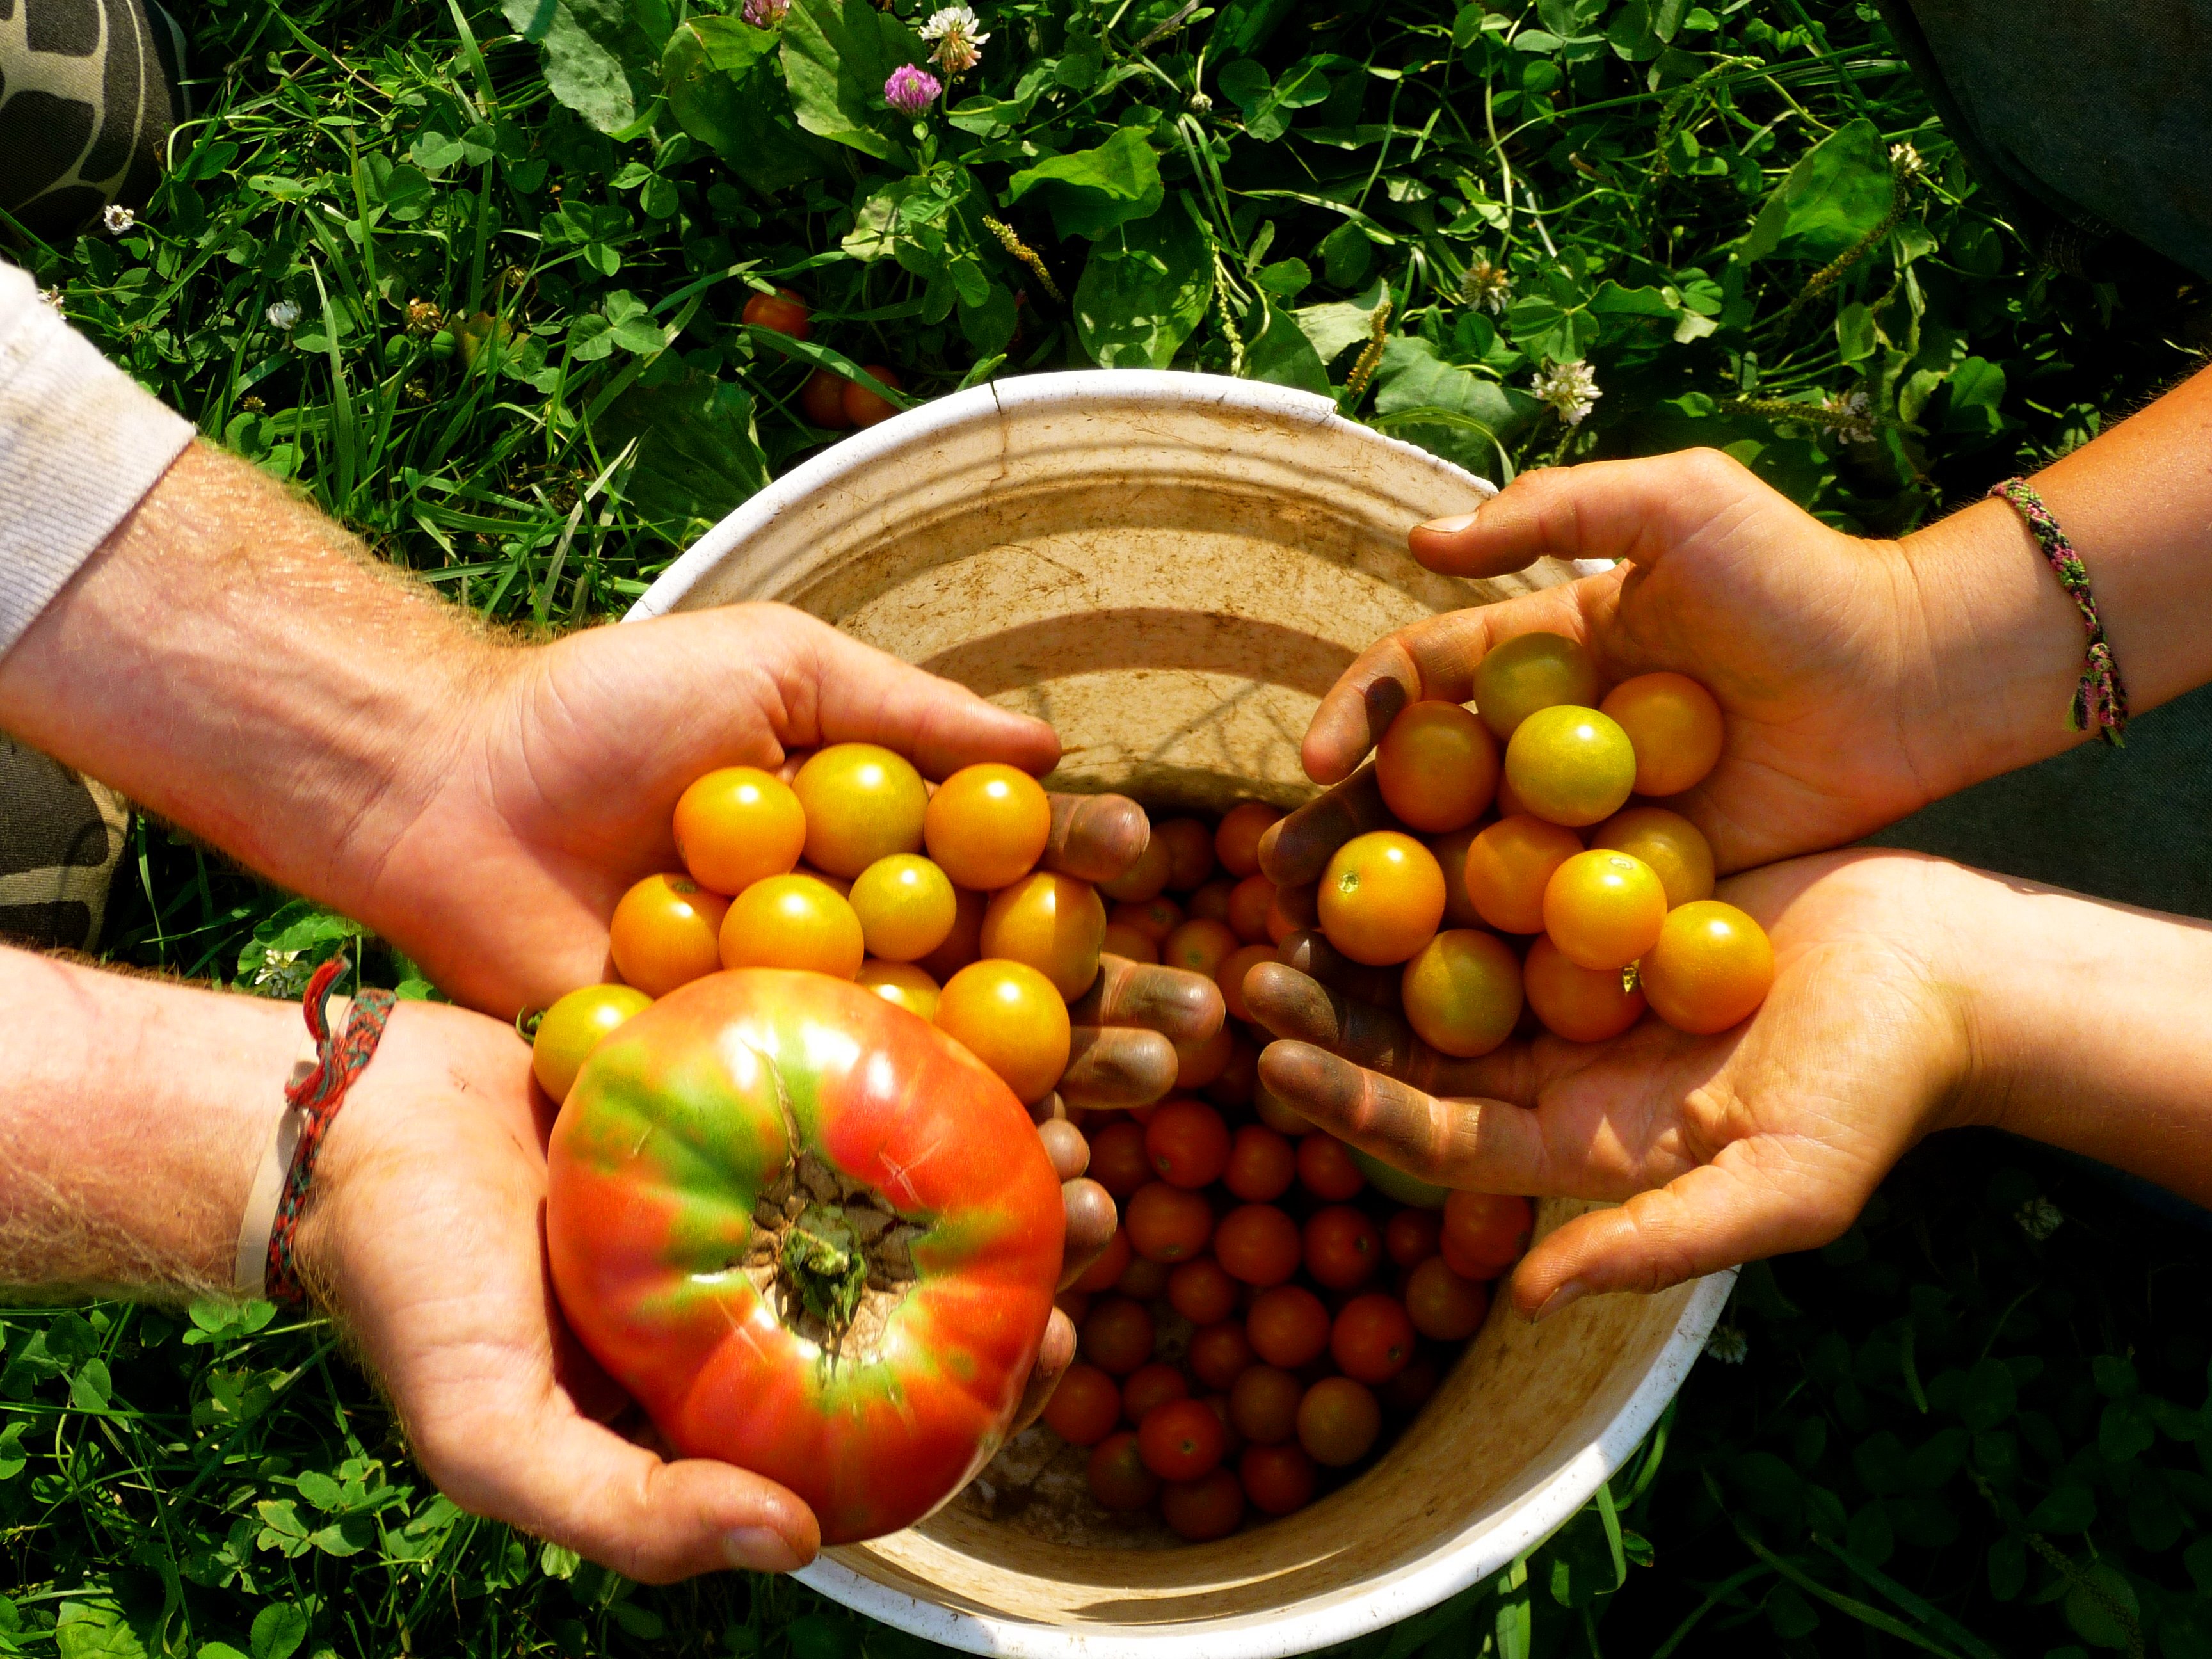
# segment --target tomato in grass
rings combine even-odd
[[[1136,1254],[1150,1261],[1171,1264],[1194,1257],[1205,1249],[1215,1229],[1212,1207],[1202,1194],[1156,1181],[1139,1188],[1128,1200],[1123,1221]]]
[[[955,921],[945,941],[917,963],[942,986],[961,969],[981,958],[981,928],[988,902],[986,894],[957,888]]]
[[[1109,920],[1101,937],[1101,957],[1110,956],[1147,965],[1158,963],[1158,945],[1146,935],[1129,927]]]
[[[1210,1185],[1222,1176],[1232,1150],[1230,1133],[1218,1112],[1200,1102],[1178,1098],[1163,1103],[1145,1127],[1145,1143],[1152,1173],[1174,1186],[1195,1190]]]
[[[1249,945],[1268,942],[1267,919],[1275,895],[1275,884],[1266,877],[1256,873],[1240,879],[1230,891],[1226,920],[1232,931]]]
[[[722,966],[717,934],[731,901],[703,888],[688,875],[656,874],[644,878],[628,890],[618,902],[610,923],[611,953],[624,982],[656,999]]]
[[[1126,1228],[1117,1227],[1102,1252],[1073,1283],[1072,1288],[1080,1292],[1097,1294],[1113,1290],[1134,1255],[1127,1237]]]
[[[1243,992],[1245,979],[1254,967],[1277,960],[1274,945],[1267,944],[1245,945],[1224,960],[1216,975],[1217,984],[1221,992],[1229,1018],[1243,1023],[1254,1018]]]
[[[1443,913],[1445,896],[1443,873],[1425,845],[1401,832],[1382,830],[1357,836],[1341,845],[1329,859],[1318,890],[1317,904],[1321,928],[1334,948],[1357,963],[1372,966],[1400,963],[1413,956],[1436,932]]]
[[[848,380],[841,389],[841,405],[845,416],[853,427],[866,428],[885,421],[899,412],[897,405],[858,381]],[[892,392],[903,392],[903,380],[889,367],[880,364],[862,364],[861,371]]]
[[[740,315],[745,325],[761,327],[803,342],[811,335],[811,309],[802,296],[791,289],[780,287],[772,294],[755,292],[749,295]]]
[[[1225,1391],[1232,1387],[1239,1376],[1254,1363],[1255,1357],[1242,1321],[1226,1318],[1195,1330],[1191,1338],[1186,1360],[1194,1374],[1209,1389]]]
[[[1263,1288],[1284,1284],[1298,1270],[1302,1245],[1297,1224],[1283,1211],[1267,1204],[1247,1204],[1228,1212],[1214,1231],[1213,1255],[1224,1271],[1238,1282]]]
[[[1235,1531],[1243,1520],[1245,1504],[1243,1488],[1234,1472],[1218,1467],[1196,1480],[1168,1484],[1160,1495],[1161,1514],[1170,1528],[1187,1541],[1203,1542],[1225,1537]]]
[[[1411,1268],[1438,1254],[1443,1220],[1438,1212],[1426,1209],[1407,1208],[1395,1212],[1383,1229],[1384,1250],[1393,1263],[1401,1268]]]
[[[1589,834],[1589,847],[1622,851],[1643,860],[1660,877],[1669,908],[1711,896],[1715,878],[1714,858],[1705,837],[1686,818],[1665,808],[1632,805],[1599,824]]]
[[[1771,941],[1757,921],[1741,908],[1709,898],[1686,904],[1668,913],[1659,938],[1640,963],[1643,991],[1654,1012],[1675,1029],[1695,1036],[1724,1031],[1756,1011],[1771,988],[1776,963]]]
[[[853,423],[843,410],[842,394],[848,381],[843,376],[826,368],[816,368],[804,384],[799,395],[799,408],[807,422],[817,428],[836,432],[849,429]]]
[[[1232,1139],[1229,1161],[1223,1176],[1224,1183],[1233,1195],[1248,1202],[1266,1203],[1281,1196],[1297,1178],[1297,1152],[1289,1137],[1262,1124],[1241,1125]]]
[[[986,958],[960,969],[943,986],[935,1023],[1004,1079],[1024,1103],[1037,1102],[1052,1091],[1066,1069],[1073,1036],[1066,1003],[1045,975],[1020,963]]]
[[[1475,714],[1455,702],[1424,699],[1400,710],[1376,747],[1375,766],[1377,786],[1391,813],[1408,829],[1423,834],[1439,834],[1461,829],[1476,820],[1492,804],[1500,769],[1498,740]]]
[[[1509,742],[1521,723],[1540,709],[1565,703],[1595,708],[1603,693],[1603,681],[1587,650],[1577,642],[1555,633],[1538,632],[1519,635],[1491,649],[1478,665],[1474,683],[1475,710],[1500,743]]]
[[[1352,1199],[1366,1186],[1366,1180],[1343,1143],[1324,1133],[1316,1132],[1304,1136],[1297,1144],[1297,1158],[1300,1184],[1316,1197],[1327,1202],[1340,1203]]]
[[[1139,1367],[1125,1379],[1121,1390],[1121,1411],[1131,1425],[1140,1425],[1152,1411],[1167,1403],[1188,1398],[1189,1384],[1177,1366],[1153,1360]]]
[[[830,875],[853,878],[879,858],[920,852],[928,792],[920,775],[905,757],[879,745],[858,742],[836,744],[818,750],[802,764],[790,784],[805,812],[807,829],[804,855],[807,863]]]
[[[1636,757],[1628,736],[1610,717],[1592,708],[1561,705],[1537,711],[1521,723],[1507,746],[1504,771],[1516,800],[1528,813],[1553,823],[1577,828],[1598,823],[1620,809],[1635,787]]]
[[[1192,817],[1169,818],[1154,828],[1154,837],[1166,848],[1170,866],[1166,886],[1171,891],[1190,891],[1206,883],[1215,872],[1215,833],[1210,827]]]
[[[1307,1218],[1303,1231],[1303,1259],[1307,1273],[1319,1284],[1331,1290],[1350,1290],[1365,1282],[1380,1266],[1383,1255],[1382,1237],[1370,1218],[1362,1210],[1348,1205],[1333,1205],[1316,1211]]]
[[[1534,1209],[1526,1197],[1458,1191],[1452,1194],[1444,1205],[1440,1245],[1441,1260],[1462,1278],[1480,1281],[1497,1278],[1525,1252],[1533,1235]]]
[[[1300,1285],[1280,1283],[1257,1297],[1246,1315],[1246,1333],[1255,1353],[1267,1364],[1287,1371],[1297,1371],[1320,1357],[1328,1348],[1331,1324],[1328,1310],[1314,1292]]]
[[[570,1328],[683,1456],[713,1456],[783,1483],[815,1510],[825,1541],[849,1541],[911,1525],[959,1488],[1003,1439],[1036,1361],[1052,1308],[1066,1224],[1059,1181],[1024,1109],[1005,1085],[931,1026],[854,985],[817,975],[757,969],[709,975],[644,1010],[604,1041],[586,1063],[553,1129],[547,1153],[546,1246],[551,1279]],[[827,1190],[838,1202],[810,1202],[769,1229],[756,1220],[763,1205]],[[732,1266],[756,1253],[775,1275],[766,1289]]]
[[[1185,918],[1182,907],[1170,898],[1158,896],[1139,902],[1118,902],[1109,910],[1109,924],[1127,927],[1150,940],[1157,951]]]
[[[605,1037],[652,1003],[653,998],[633,986],[599,983],[577,988],[559,999],[541,1015],[532,1042],[532,1073],[539,1086],[557,1104],[564,1101],[582,1064]]]
[[[1127,1200],[1140,1186],[1155,1178],[1146,1144],[1146,1126],[1122,1115],[1089,1136],[1091,1151],[1087,1175],[1104,1187],[1117,1201]]]
[[[1176,1311],[1199,1327],[1209,1326],[1228,1318],[1237,1309],[1238,1285],[1213,1257],[1208,1256],[1181,1263],[1171,1269],[1167,1285],[1167,1297]]]
[[[1097,1444],[1114,1431],[1121,1417],[1121,1392],[1111,1377],[1097,1367],[1078,1361],[1063,1374],[1042,1413],[1046,1425],[1070,1443],[1086,1447]]]
[[[1630,854],[1593,848],[1564,861],[1547,884],[1543,906],[1547,937],[1571,961],[1589,969],[1619,970],[1636,960],[1656,943],[1668,913],[1666,891],[1656,871]]]
[[[855,878],[847,900],[860,922],[869,954],[888,961],[911,962],[927,957],[945,941],[957,918],[957,896],[953,885],[942,869],[932,860],[915,854],[895,854],[871,864]]]
[[[1722,711],[1711,693],[1692,678],[1676,672],[1661,672],[1635,677],[1614,687],[1598,706],[1626,732],[1636,752],[1636,793],[1648,796],[1666,798],[1692,788],[1711,773],[1722,755],[1724,736]]]
[[[1521,1013],[1523,1000],[1521,962],[1513,951],[1493,933],[1474,929],[1450,929],[1438,933],[1406,964],[1401,984],[1401,1002],[1407,1020],[1424,1042],[1443,1054],[1468,1059],[1492,1052],[1510,1035]]]
[[[1093,1304],[1079,1333],[1081,1356],[1112,1376],[1127,1377],[1152,1358],[1155,1343],[1154,1323],[1146,1308],[1133,1300],[1118,1296],[1102,1297]]]
[[[1247,801],[1232,807],[1223,817],[1214,833],[1214,852],[1221,869],[1237,879],[1249,878],[1258,871],[1259,861],[1258,846],[1263,835],[1285,815],[1279,809],[1262,802]]]
[[[1514,815],[1483,829],[1472,841],[1462,869],[1471,905],[1482,921],[1507,933],[1531,934],[1541,932],[1543,896],[1548,882],[1559,866],[1584,849],[1581,839],[1572,830],[1528,815]]]
[[[924,839],[931,857],[958,886],[991,891],[1009,886],[1033,870],[1043,853],[1050,835],[1051,806],[1043,787],[1032,775],[1005,763],[988,763],[969,765],[951,775],[931,796],[924,816]]]
[[[760,878],[792,871],[804,850],[806,831],[805,812],[793,788],[767,771],[743,766],[718,769],[694,781],[678,799],[672,825],[678,852],[693,879],[710,890],[733,896]]]
[[[1109,1436],[1094,1446],[1087,1467],[1087,1482],[1096,1500],[1109,1511],[1127,1512],[1148,1509],[1160,1495],[1161,1481],[1143,1462],[1135,1431],[1124,1430]]]
[[[1321,1379],[1307,1389],[1300,1402],[1296,1420],[1297,1443],[1316,1462],[1332,1468],[1345,1468],[1358,1462],[1372,1447],[1381,1431],[1382,1415],[1378,1401],[1371,1389],[1351,1376],[1334,1376]]]
[[[933,1022],[941,994],[937,982],[923,970],[908,963],[871,960],[864,962],[855,978],[858,984],[921,1018]]]
[[[1202,975],[1209,979],[1216,977],[1224,963],[1241,948],[1241,942],[1224,921],[1194,916],[1181,923],[1170,933],[1160,948],[1163,965]]]
[[[1295,1444],[1252,1445],[1243,1452],[1237,1465],[1238,1479],[1252,1506],[1267,1516],[1280,1516],[1292,1513],[1310,1503],[1317,1486],[1317,1471],[1304,1449]]]
[[[1480,1327],[1489,1309],[1490,1293],[1485,1283],[1461,1278],[1440,1256],[1432,1256],[1415,1266],[1407,1279],[1404,1297],[1405,1310],[1414,1329],[1421,1335],[1440,1341],[1458,1342],[1470,1339]]]
[[[1356,1296],[1339,1310],[1331,1328],[1329,1351],[1339,1369],[1347,1376],[1372,1385],[1386,1382],[1408,1364],[1415,1352],[1417,1333],[1405,1306],[1394,1297],[1380,1291]]]
[[[1522,966],[1524,992],[1529,1006],[1547,1029],[1558,1036],[1574,1042],[1592,1042],[1607,1040],[1630,1029],[1642,1015],[1647,1002],[1641,990],[1627,988],[1622,971],[1586,969],[1572,962],[1548,938],[1540,937],[1532,945]]]
[[[1243,1439],[1256,1444],[1273,1444],[1290,1440],[1296,1435],[1297,1410],[1306,1387],[1289,1371],[1271,1364],[1255,1364],[1238,1376],[1230,1391],[1231,1423]]]

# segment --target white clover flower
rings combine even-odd
[[[2038,1194],[2021,1206],[2014,1214],[2014,1219],[2030,1238],[2039,1243],[2047,1240],[2063,1223],[2064,1216],[2045,1195]]]
[[[265,313],[269,325],[279,332],[287,332],[299,321],[301,313],[298,304],[288,298],[270,303]]]
[[[264,948],[262,962],[256,965],[249,987],[258,994],[288,1000],[303,995],[317,964],[301,959],[302,952],[297,950],[280,951],[273,948]]]
[[[1888,155],[1893,170],[1899,177],[1908,179],[1917,177],[1924,169],[1925,163],[1914,145],[1908,142],[1903,142],[1892,145]]]
[[[1729,1325],[1717,1326],[1705,1346],[1705,1354],[1718,1363],[1740,1365],[1747,1359],[1748,1352],[1747,1338],[1740,1328]]]
[[[57,284],[40,291],[39,299],[58,315],[65,315],[63,289]]]
[[[1845,442],[1871,442],[1875,434],[1869,396],[1862,390],[1845,393],[1829,393],[1823,399],[1822,407],[1836,418],[1832,428]]]
[[[933,43],[933,58],[948,76],[957,76],[973,69],[981,61],[981,47],[992,36],[980,29],[978,15],[966,4],[939,8],[922,25],[918,32],[924,41]]]
[[[1486,254],[1477,254],[1467,270],[1462,282],[1462,299],[1464,303],[1493,313],[1502,313],[1509,303],[1510,294],[1510,275],[1503,265],[1493,264]]]
[[[106,230],[112,234],[119,235],[131,230],[137,222],[133,210],[118,204],[111,204],[103,210],[102,222]]]
[[[1602,392],[1595,382],[1594,368],[1584,362],[1557,364],[1539,371],[1531,381],[1531,393],[1554,410],[1569,427],[1577,426],[1588,416]]]

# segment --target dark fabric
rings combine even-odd
[[[0,205],[37,234],[59,239],[81,230],[111,202],[143,209],[158,182],[170,133],[187,112],[180,85],[181,35],[167,14],[148,0],[26,0],[21,28],[0,29]]]
[[[122,852],[128,808],[114,793],[76,774],[43,754],[0,735],[0,939],[39,948],[93,949],[97,940],[109,891]]]
[[[2202,276],[2212,272],[2212,0],[1881,0],[1885,20],[1918,73],[1947,131],[2010,216],[2059,266],[2106,276],[2132,251],[2108,238],[2112,230]]]

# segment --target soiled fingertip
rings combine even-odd
[[[1046,868],[1093,882],[1109,881],[1128,870],[1144,852],[1150,837],[1150,823],[1143,807],[1132,799],[1116,795],[1078,795],[1054,793],[1049,797],[1052,811],[1051,830],[1041,864]]]
[[[1259,1080],[1270,1091],[1322,1127],[1334,1130],[1349,1122],[1352,1115],[1361,1075],[1358,1070],[1320,1048],[1297,1040],[1278,1040],[1263,1049],[1259,1062]]]
[[[1117,1208],[1110,1194],[1097,1182],[1083,1176],[1063,1183],[1063,1201],[1066,1226],[1065,1260],[1085,1265],[1109,1243],[1118,1224]]]
[[[1086,1169],[1091,1153],[1087,1139],[1075,1126],[1063,1118],[1047,1121],[1039,1126],[1038,1135],[1059,1178],[1064,1182],[1080,1177]]]

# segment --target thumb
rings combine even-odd
[[[1520,569],[1544,556],[1565,559],[1626,559],[1650,566],[1700,527],[1745,504],[1747,497],[1765,491],[1752,472],[1718,450],[1701,449],[1656,457],[1543,469],[1524,473],[1475,512],[1428,522],[1410,532],[1409,550],[1424,567],[1453,574],[1486,578]]]

